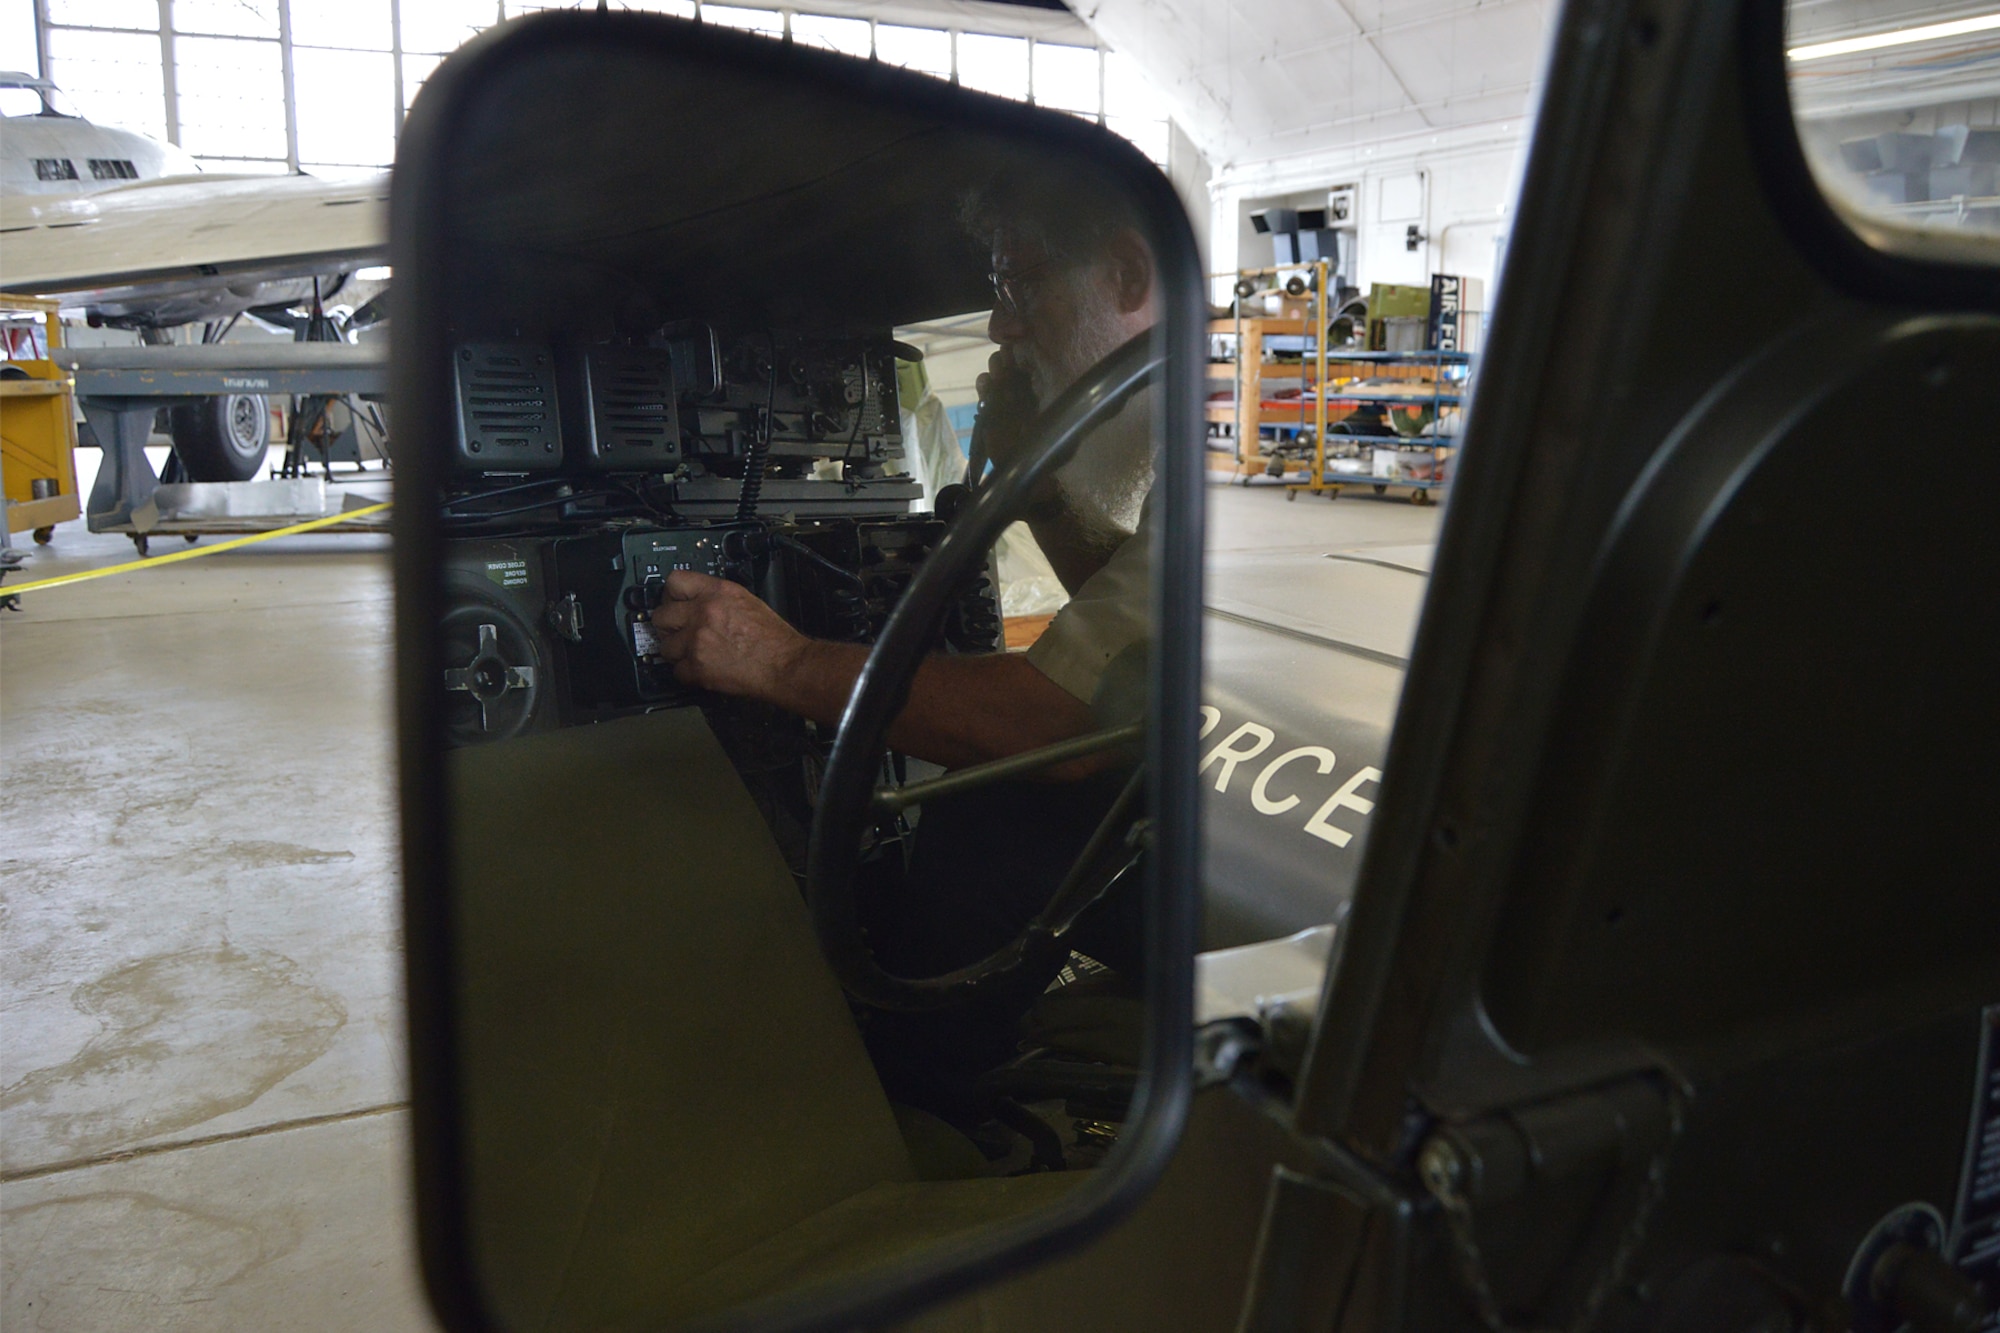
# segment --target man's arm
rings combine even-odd
[[[728,581],[682,570],[668,577],[665,598],[653,614],[663,656],[684,684],[765,702],[823,724],[837,723],[869,650],[865,646],[814,640],[799,633],[747,589]],[[932,655],[918,669],[906,706],[889,732],[888,744],[908,755],[953,768],[1015,754],[1085,733],[1094,727],[1090,709],[1016,653],[958,657]],[[1064,767],[1050,776],[1070,776]]]

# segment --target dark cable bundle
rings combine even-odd
[[[772,436],[775,426],[777,359],[775,335],[771,333],[769,345],[769,373],[765,411],[759,429],[748,450],[736,519],[740,522],[752,520],[756,516]]]

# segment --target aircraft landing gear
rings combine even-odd
[[[237,394],[204,398],[195,403],[171,408],[169,415],[176,456],[186,474],[185,480],[206,482],[241,481],[256,477],[267,456],[270,425],[268,404],[262,395]]]

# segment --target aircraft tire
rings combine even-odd
[[[200,482],[220,482],[250,480],[262,469],[269,447],[269,410],[264,396],[240,394],[205,398],[193,404],[170,409],[169,432],[188,479]]]

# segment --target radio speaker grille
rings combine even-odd
[[[460,346],[454,356],[458,410],[457,461],[462,468],[483,472],[517,472],[553,470],[561,465],[563,452],[558,421],[554,359],[546,346],[524,343],[479,343]]]

